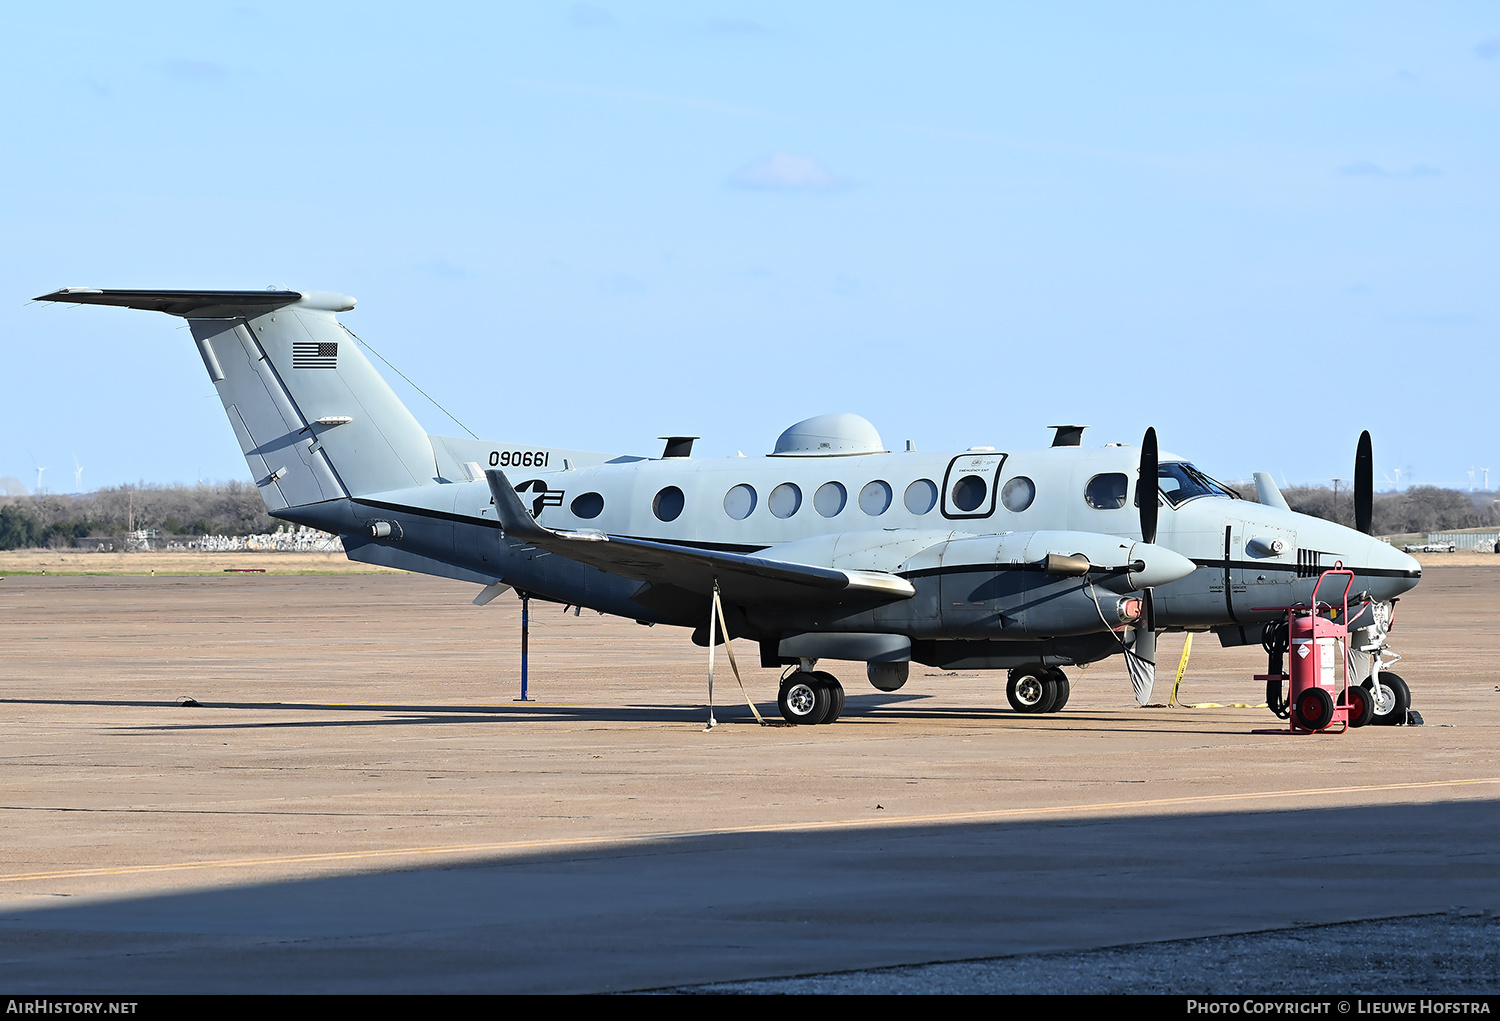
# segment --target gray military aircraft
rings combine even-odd
[[[1356,530],[1290,511],[1268,474],[1256,475],[1259,503],[1245,500],[1180,457],[1158,453],[1153,430],[1141,445],[1081,446],[1082,426],[1058,426],[1050,447],[1034,450],[888,451],[872,424],[854,414],[822,415],[788,427],[765,457],[692,458],[692,437],[669,437],[659,458],[429,435],[395,395],[336,316],[356,303],[342,294],[291,291],[150,291],[67,288],[36,299],[160,311],[186,319],[267,508],[275,517],[340,534],[350,559],[478,583],[481,604],[511,586],[535,597],[637,620],[692,628],[695,642],[709,644],[711,607],[719,605],[730,636],[758,641],[762,667],[785,667],[777,701],[787,721],[811,724],[836,720],[845,701],[839,681],[814,667],[820,659],[864,661],[872,685],[888,692],[904,685],[912,661],[945,669],[1008,669],[1007,698],[1019,713],[1056,712],[1071,691],[1064,669],[1124,654],[1142,704],[1151,696],[1157,631],[1214,631],[1225,646],[1265,642],[1273,657],[1278,608],[1309,601],[1320,572],[1339,564],[1354,571],[1352,657],[1380,722],[1405,723],[1410,696],[1386,643],[1395,599],[1421,578],[1416,560],[1370,536],[1371,461],[1367,434],[1356,458]],[[1276,685],[1267,691],[1273,707],[1285,711]]]

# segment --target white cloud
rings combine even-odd
[[[777,153],[752,162],[732,173],[728,182],[735,187],[758,190],[820,191],[832,191],[846,187],[848,182],[832,173],[812,158],[786,153]]]

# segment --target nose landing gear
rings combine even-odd
[[[1347,730],[1373,723],[1385,725],[1422,725],[1420,714],[1410,711],[1410,692],[1402,678],[1382,667],[1401,659],[1385,645],[1392,618],[1392,603],[1366,602],[1353,617],[1354,622],[1365,621],[1362,627],[1349,627],[1348,593],[1354,574],[1338,566],[1321,574],[1308,606],[1279,607],[1288,613],[1286,620],[1267,623],[1262,643],[1269,657],[1267,674],[1254,675],[1267,683],[1267,704],[1278,717],[1291,720],[1291,733],[1326,733],[1331,726],[1342,723]],[[1340,605],[1317,601],[1318,586],[1335,574],[1347,578]],[[1282,684],[1290,680],[1289,697],[1282,697]],[[1366,673],[1370,676],[1358,684],[1351,678]],[[1284,660],[1292,651],[1290,670],[1283,668]],[[1335,684],[1335,676],[1341,669],[1343,685]],[[1287,733],[1267,730],[1256,733]]]
[[[1401,725],[1409,722],[1411,696],[1409,687],[1401,677],[1393,672],[1382,670],[1364,682],[1361,689],[1369,693],[1372,701],[1373,722],[1380,725]]]

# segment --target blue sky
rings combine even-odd
[[[699,454],[765,453],[791,421],[832,410],[864,413],[892,447],[911,437],[923,449],[1045,446],[1052,422],[1090,423],[1085,442],[1133,441],[1154,424],[1165,447],[1230,480],[1264,469],[1294,482],[1349,476],[1359,429],[1375,433],[1377,476],[1467,488],[1469,469],[1487,467],[1500,486],[1493,403],[1500,307],[1500,6],[1492,3],[625,3],[9,3],[0,8],[5,156],[0,163],[0,273],[11,299],[0,302],[0,475],[72,492],[76,456],[84,486],[249,477],[187,332],[161,314],[28,303],[58,286],[324,289],[359,297],[343,321],[482,437],[654,454],[664,433],[700,434]],[[397,379],[396,386],[430,432],[460,430]]]

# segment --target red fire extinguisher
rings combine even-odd
[[[1293,729],[1308,732],[1324,731],[1337,724],[1340,730],[1366,722],[1371,708],[1368,690],[1348,685],[1347,644],[1348,594],[1354,579],[1353,571],[1337,568],[1322,573],[1314,589],[1310,607],[1289,610],[1288,632],[1290,717]],[[1319,603],[1318,594],[1322,584],[1334,575],[1346,580],[1339,605]]]

